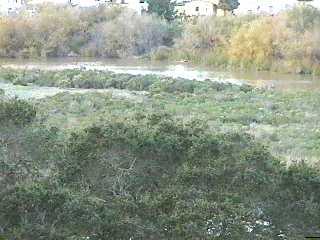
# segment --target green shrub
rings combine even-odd
[[[237,86],[229,84],[210,81],[211,80],[200,82],[201,81],[182,79],[180,78],[176,79],[168,77],[164,77],[155,75],[136,75],[138,76],[127,74],[115,74],[111,72],[99,71],[92,70],[88,71],[76,70],[51,71],[37,70],[22,71],[18,70],[10,70],[6,69],[3,74],[0,70],[0,75],[4,81],[8,81],[17,84],[27,85],[31,83],[42,86],[52,86],[66,88],[102,89],[114,88],[117,89],[126,89],[134,91],[149,91],[153,92],[180,93],[194,93],[201,90],[202,92],[215,91],[219,91],[227,89],[238,89],[241,91],[246,88],[248,89],[253,89],[247,85],[241,86]],[[9,70],[10,74],[6,74]]]
[[[238,30],[242,25],[252,21],[253,18],[249,17],[238,17],[230,16],[228,17],[219,17],[201,18],[195,23],[191,23],[186,25],[182,38],[177,41],[178,48],[187,49],[191,50],[194,49],[212,49],[216,47],[223,46],[227,44],[232,34]]]
[[[307,5],[304,6],[302,6],[296,7],[286,13],[287,19],[286,21],[288,26],[289,27],[293,29],[299,33],[303,33],[307,31],[313,30],[319,26],[320,22],[320,12],[317,8]]]
[[[218,134],[208,131],[208,125],[200,121],[187,122],[172,118],[170,114],[163,112],[140,114],[116,119],[112,118],[100,124],[70,133],[68,140],[60,139],[60,143],[54,145],[57,150],[48,152],[57,158],[51,164],[50,172],[45,178],[34,176],[34,180],[18,182],[10,188],[2,188],[0,192],[0,220],[3,235],[8,238],[33,239],[45,236],[63,239],[77,239],[81,238],[100,239],[122,239],[126,238],[157,239],[212,239],[213,234],[222,239],[230,238],[235,239],[251,238],[270,239],[283,233],[289,239],[312,233],[319,223],[319,173],[304,165],[294,167],[287,169],[271,156],[267,149],[253,140],[250,136],[242,133],[232,133]],[[39,140],[39,146],[43,148],[44,142]],[[45,134],[46,138],[54,136]]]
[[[0,123],[4,125],[4,124],[11,123],[15,125],[22,126],[32,122],[36,115],[36,111],[34,107],[30,104],[24,101],[16,99],[12,100],[1,100],[0,103]]]
[[[160,47],[154,51],[150,54],[152,60],[161,61],[167,60],[171,58],[172,50],[170,48],[166,47]]]
[[[309,6],[302,6],[271,17],[262,15],[260,16],[251,15],[245,16],[240,16],[201,18],[194,22],[186,24],[181,38],[177,39],[175,47],[171,52],[170,58],[180,60],[190,61],[196,64],[204,64],[210,66],[224,68],[238,68],[248,70],[262,70],[299,73],[304,74],[317,74],[320,68],[317,43],[319,39],[319,31],[317,27],[319,24],[319,10]]]
[[[230,41],[229,55],[232,60],[241,64],[249,65],[251,64],[263,69],[265,68],[270,69],[272,63],[278,51],[277,46],[283,44],[286,40],[285,29],[280,26],[279,22],[273,19],[267,19],[260,19],[242,27],[238,32],[233,35]],[[277,29],[281,28],[281,30]]]

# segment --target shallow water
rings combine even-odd
[[[14,85],[11,83],[6,83],[0,82],[0,89],[4,90],[6,96],[10,98],[16,97],[20,99],[39,99],[56,95],[56,94],[63,93],[79,94],[88,93],[106,93],[110,94],[110,97],[118,99],[129,99],[134,101],[141,102],[146,94],[146,92],[135,92],[126,90],[110,89],[65,89],[53,87],[43,87],[31,85],[29,86],[24,86]]]
[[[188,79],[203,80],[208,79],[221,82],[230,82],[236,84],[246,83],[254,86],[270,88],[280,90],[320,90],[320,77],[315,77],[308,75],[284,74],[265,72],[238,72],[218,71],[203,67],[195,66],[187,63],[167,62],[149,62],[135,59],[117,60],[90,59],[55,58],[57,59],[37,60],[32,60],[0,59],[0,66],[4,67],[28,69],[42,69],[53,70],[74,69],[76,68],[86,70],[100,70],[111,71],[117,73],[126,73],[138,75],[138,74],[142,75],[153,74],[167,76],[177,78],[179,77]],[[62,89],[52,89],[52,91],[59,91]],[[44,87],[42,91],[47,91]]]
[[[29,98],[40,99],[49,96],[53,96],[59,93],[65,92],[67,92],[62,89],[55,88],[53,87],[44,87],[26,86],[22,86],[14,85],[10,83],[4,83],[0,82],[0,89],[2,89],[5,91],[5,95],[11,97],[17,97],[21,99],[31,99]]]

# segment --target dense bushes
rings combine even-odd
[[[227,43],[233,32],[238,30],[242,25],[256,18],[252,16],[239,17],[231,16],[226,17],[201,18],[195,23],[188,23],[185,27],[182,38],[177,43],[178,48],[184,49],[212,49],[218,46],[222,46]]]
[[[120,57],[145,54],[158,47],[164,45],[170,45],[173,37],[169,25],[155,17],[149,16],[138,16],[132,13],[121,13],[118,17],[111,21],[105,23],[103,22],[96,26],[92,41],[88,43],[88,47],[84,51],[84,55],[93,56],[116,57]],[[127,24],[129,20],[130,24]]]
[[[238,89],[242,91],[250,91],[251,87],[247,85],[238,86],[230,84],[209,81],[195,81],[183,79],[177,79],[153,75],[146,75],[146,76],[126,74],[117,74],[110,72],[90,70],[89,71],[75,70],[52,71],[36,70],[26,70],[0,69],[0,80],[12,83],[18,85],[24,85],[33,84],[43,86],[69,88],[100,89],[114,88],[117,89],[125,89],[135,91],[168,92],[166,93],[185,93],[206,92],[212,90],[223,90],[228,88],[233,89]]]
[[[194,62],[199,64],[203,63],[207,65],[217,66],[228,65],[228,59],[226,51],[231,35],[245,23],[252,21],[256,17],[252,16],[239,17],[231,16],[226,17],[221,17],[203,18],[194,23],[190,23],[186,24],[181,38],[177,39],[175,47],[171,54],[167,55],[172,59],[182,59]]]
[[[0,237],[11,240],[56,239],[76,240],[81,239],[103,240],[108,239],[245,239],[298,239],[319,234],[320,217],[320,190],[319,171],[301,163],[286,167],[270,153],[268,149],[247,133],[254,128],[269,126],[276,141],[273,146],[293,145],[292,137],[309,152],[319,150],[318,94],[285,94],[206,81],[202,82],[149,76],[135,76],[94,71],[67,70],[59,72],[47,71],[25,71],[3,70],[0,74],[0,79],[26,85],[30,83],[51,86],[133,89],[150,91],[145,100],[139,102],[115,99],[104,93],[69,94],[63,93],[49,98],[27,102],[15,99],[4,101],[0,107]],[[298,126],[297,132],[291,131],[293,126]],[[267,142],[268,135],[259,137]]]
[[[301,33],[312,30],[319,27],[320,21],[320,14],[319,10],[313,7],[307,6],[303,6],[305,7],[298,7],[291,10],[287,12],[287,25],[294,30]]]
[[[42,56],[46,57],[67,56],[88,56],[119,57],[145,54],[160,46],[172,44],[172,40],[176,33],[171,28],[175,25],[170,25],[164,21],[152,16],[139,16],[127,10],[115,8],[104,8],[80,10],[69,8],[60,8],[47,6],[42,8],[39,14],[33,17],[27,17],[23,15],[16,18],[5,18],[0,20],[0,56],[5,57],[7,56],[14,57],[20,56],[25,57],[33,57]]]
[[[119,8],[96,8],[81,10],[74,8],[43,7],[38,15],[31,17],[27,17],[23,14],[15,18],[1,18],[0,23],[0,57],[35,57],[42,56],[47,57],[66,56],[107,57],[126,57],[136,55],[150,55],[150,59],[157,60],[173,59],[191,61],[195,63],[219,67],[265,70],[300,73],[320,74],[320,56],[318,43],[320,38],[319,24],[320,20],[320,11],[312,6],[304,5],[286,11],[274,16],[256,15],[200,18],[192,22],[180,23],[173,21],[169,23],[157,17],[149,15],[139,16],[130,11]]]
[[[69,9],[44,8],[36,18],[29,18],[21,16],[18,18],[7,18],[0,21],[1,29],[9,29],[2,33],[2,40],[0,43],[1,49],[1,56],[3,57],[10,56],[8,57],[21,56],[29,57],[46,56],[54,56],[65,55],[69,53],[70,49],[68,45],[73,34],[78,31],[81,31],[78,19],[73,14]]]
[[[230,43],[229,55],[233,63],[247,65],[255,66],[259,69],[271,70],[279,70],[291,72],[302,73],[318,73],[320,68],[319,47],[317,43],[319,40],[319,30],[315,27],[312,19],[305,23],[304,31],[299,30],[296,22],[292,19],[291,12],[288,12],[288,15],[271,18],[259,19],[244,26],[231,38]],[[317,13],[320,19],[320,11],[311,9]],[[304,15],[295,17],[305,19]],[[292,12],[299,11],[301,8],[292,10]]]
[[[308,91],[290,92],[268,91],[254,88],[245,85],[241,86],[207,81],[192,81],[184,79],[174,79],[166,77],[146,76],[135,76],[124,74],[111,74],[107,72],[97,71],[66,70],[61,72],[29,70],[25,71],[6,69],[0,72],[0,79],[24,85],[31,83],[44,86],[77,87],[82,88],[117,88],[108,90],[80,89],[70,90],[73,94],[62,94],[35,102],[40,106],[39,117],[51,126],[67,128],[76,128],[80,126],[87,126],[97,121],[102,121],[113,115],[132,114],[138,111],[148,111],[153,108],[159,111],[165,109],[176,115],[189,119],[195,117],[203,120],[208,118],[212,128],[221,130],[232,129],[245,129],[271,148],[271,152],[289,163],[298,162],[302,159],[312,165],[318,165],[320,153],[319,134],[319,122],[317,116],[319,116],[319,96],[316,91]],[[18,86],[10,86],[10,88],[25,89],[39,88],[37,86],[31,86],[26,88]],[[144,92],[128,92],[127,89]],[[112,101],[121,99],[123,101]]]
[[[175,119],[168,113],[153,113],[148,113],[109,119],[100,124],[72,132],[66,137],[55,137],[61,134],[58,129],[47,131],[41,125],[37,131],[28,132],[28,140],[37,139],[38,145],[29,146],[28,156],[41,159],[42,151],[32,151],[36,148],[45,148],[51,162],[34,172],[33,178],[17,180],[10,188],[5,187],[0,189],[0,234],[7,239],[36,239],[45,237],[55,239],[211,239],[251,239],[294,239],[317,233],[319,222],[319,173],[305,166],[296,166],[288,170],[270,155],[266,149],[244,133],[230,133],[220,134],[209,131],[205,122]],[[29,172],[33,172],[33,168],[40,167],[36,164],[29,164]],[[40,130],[51,134],[37,134]],[[2,174],[9,175],[3,167]],[[51,145],[47,145],[48,139],[52,139]]]
[[[0,124],[3,126],[7,124],[8,123],[13,124],[18,126],[27,124],[29,123],[35,118],[36,114],[35,108],[30,104],[24,101],[15,99],[13,100],[1,100],[0,98]]]
[[[176,48],[167,56],[171,58],[183,59],[198,63],[215,66],[232,67],[247,69],[254,68],[260,70],[270,70],[284,72],[319,74],[320,70],[319,51],[319,37],[320,33],[319,28],[320,11],[312,6],[300,6],[282,13],[275,16],[254,16],[200,19],[195,23],[186,26],[182,38],[176,41]]]
[[[247,65],[255,65],[262,68],[270,69],[271,65],[274,60],[278,60],[283,56],[283,52],[279,50],[286,47],[284,46],[289,39],[286,29],[282,26],[280,22],[270,18],[271,19],[260,19],[252,22],[240,28],[238,32],[233,35],[230,41],[230,46],[229,53],[231,60]]]

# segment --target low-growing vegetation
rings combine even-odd
[[[0,163],[0,236],[6,239],[39,239],[43,238],[62,239],[248,239],[297,239],[318,233],[320,221],[319,172],[302,163],[287,168],[269,153],[267,148],[240,129],[226,132],[211,127],[209,122],[197,117],[186,119],[165,109],[160,110],[161,103],[154,102],[152,107],[139,106],[125,100],[113,100],[104,95],[75,95],[63,94],[36,103],[37,117],[31,123],[29,117],[34,111],[29,102],[24,102],[30,112],[23,117],[28,124],[16,125],[11,131],[1,128]],[[105,117],[92,118],[88,125],[76,125],[72,128],[62,128],[58,121],[55,126],[49,124],[51,111],[55,111],[54,116],[61,114],[77,114],[76,101],[81,107],[85,103],[92,112],[98,111]],[[7,119],[16,112],[22,102],[11,99],[8,103],[13,114],[7,111]],[[193,96],[185,96],[175,103],[179,105]],[[163,93],[167,99],[174,98],[173,94]],[[215,96],[219,92],[215,90],[209,94]]]
[[[154,92],[183,93],[194,93],[198,91],[209,91],[214,89],[221,90],[228,88],[236,88],[245,91],[249,91],[253,88],[248,85],[237,86],[237,85],[219,83],[208,80],[203,82],[189,81],[180,78],[176,79],[157,75],[146,75],[146,76],[127,74],[118,74],[111,72],[92,70],[85,71],[77,69],[73,70],[52,71],[40,70],[15,70],[8,68],[0,69],[0,81],[9,82],[18,85],[26,86],[32,84],[40,86],[70,88],[93,89],[105,89],[110,88],[121,89],[125,89],[133,91],[150,91]]]
[[[78,88],[87,92],[86,88],[97,89],[104,89],[111,88],[128,91],[141,91],[144,97],[131,98],[132,104],[117,103],[112,105],[105,97],[91,93],[91,95],[74,98],[67,95],[59,95],[46,101],[41,100],[39,118],[47,120],[50,126],[70,128],[81,126],[88,126],[93,122],[105,119],[111,114],[121,114],[125,113],[131,115],[138,110],[143,112],[144,109],[160,111],[165,110],[178,117],[188,119],[195,117],[204,121],[208,121],[212,129],[244,131],[254,136],[270,148],[272,154],[287,163],[292,163],[304,161],[315,167],[319,162],[320,151],[319,136],[320,126],[318,121],[320,100],[316,91],[282,92],[258,89],[245,85],[234,85],[208,81],[194,81],[150,75],[144,76],[136,76],[128,74],[115,74],[110,72],[96,71],[66,70],[62,71],[23,70],[1,69],[0,74],[0,80],[24,86],[32,84],[42,86],[49,86],[65,88]],[[110,96],[109,89],[107,96]]]
[[[36,112],[33,106],[23,101],[16,99],[15,100],[11,100],[3,101],[0,102],[0,123],[3,127],[7,124],[20,125],[25,125],[29,123],[35,118]]]
[[[57,86],[131,89],[150,92],[142,102],[114,99],[109,94],[99,93],[73,94],[63,93],[46,99],[25,101],[1,97],[0,156],[0,236],[9,239],[27,240],[44,238],[63,239],[227,239],[261,238],[292,239],[319,233],[319,171],[309,160],[319,159],[318,95],[311,92],[295,94],[271,92],[244,86],[225,85],[220,83],[204,82],[146,76],[119,75],[100,72],[84,72],[77,70],[67,70],[62,72],[1,70],[1,81],[29,84],[54,85],[55,81],[62,79],[73,84]],[[72,83],[74,79],[87,79],[84,85]],[[299,154],[288,160],[291,151]],[[99,78],[103,84],[95,84]],[[113,84],[107,84],[109,78]],[[287,168],[285,163],[291,161]]]

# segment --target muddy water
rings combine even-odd
[[[42,69],[53,70],[74,69],[76,68],[86,70],[100,70],[111,71],[117,73],[139,74],[143,75],[152,74],[167,76],[176,78],[179,77],[189,79],[201,80],[210,79],[214,81],[225,82],[229,82],[237,84],[245,83],[259,87],[265,87],[280,90],[320,90],[320,77],[315,77],[307,75],[284,74],[264,72],[241,72],[217,71],[203,67],[197,67],[188,63],[166,62],[149,62],[135,59],[125,60],[112,60],[90,59],[86,59],[58,58],[60,59],[36,60],[20,60],[4,59],[0,60],[0,66],[5,67],[28,69]],[[59,91],[62,89],[41,88],[44,92],[49,91],[51,93],[55,91]]]

